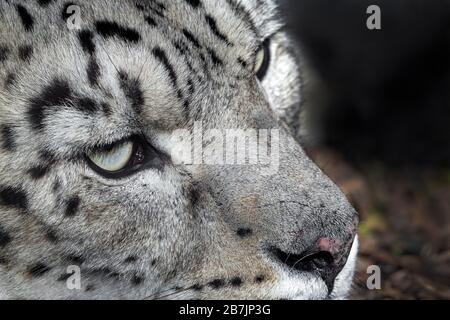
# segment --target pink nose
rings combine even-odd
[[[317,249],[320,251],[329,252],[333,257],[340,252],[340,242],[339,240],[335,240],[328,238],[320,238],[317,242]]]

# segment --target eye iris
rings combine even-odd
[[[258,53],[257,52],[256,63],[255,70],[258,72],[261,68],[264,62],[265,57],[264,49],[260,49]]]
[[[106,171],[113,172],[121,170],[128,164],[132,156],[133,150],[133,142],[127,142],[115,147],[109,151],[97,152],[89,156],[90,160],[97,166],[101,169]]]
[[[255,66],[256,75],[259,80],[262,80],[265,76],[268,70],[270,63],[270,40],[268,39],[263,42],[262,47],[257,54]]]

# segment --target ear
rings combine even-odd
[[[286,123],[295,135],[297,136],[300,129],[303,95],[302,89],[303,87],[301,55],[300,51],[295,43],[285,31],[279,31],[270,37],[270,63],[266,75],[261,83],[267,95],[267,98],[272,108],[282,121]]]

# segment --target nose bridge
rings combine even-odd
[[[223,87],[222,94],[215,99],[227,105],[227,109],[220,112],[211,112],[206,124],[221,129],[239,128],[243,129],[264,130],[268,137],[264,141],[258,140],[256,148],[258,162],[244,164],[228,163],[221,166],[202,165],[203,180],[222,207],[226,218],[234,227],[245,226],[257,230],[272,242],[299,250],[321,237],[337,239],[343,239],[349,234],[348,230],[353,223],[354,211],[336,185],[312,162],[298,143],[284,126],[280,125],[256,83],[242,83],[240,87]],[[222,138],[211,143],[225,145],[225,153],[230,152],[229,137]],[[245,139],[237,139],[237,143],[243,144],[244,148],[236,148],[236,153],[248,151],[248,145]],[[258,161],[264,152],[270,155],[265,163]]]
[[[349,229],[353,225],[355,212],[341,191],[309,158],[295,140],[288,136],[287,141],[281,151],[279,174],[273,176],[265,183],[267,189],[264,201],[275,203],[276,207],[269,207],[259,213],[267,220],[271,221],[270,226],[278,225],[278,234],[273,234],[274,240],[279,239],[292,248],[298,250],[322,237],[332,237],[336,239],[344,239],[349,234]]]
[[[280,129],[279,164],[277,171],[270,174],[263,174],[258,166],[228,167],[221,169],[220,178],[222,197],[221,202],[227,204],[227,210],[230,221],[237,221],[261,232],[268,241],[287,251],[301,251],[320,238],[331,238],[341,241],[347,241],[348,235],[354,233],[352,229],[355,224],[355,212],[345,197],[339,189],[309,158],[298,143],[290,135],[286,130]]]
[[[269,146],[270,152],[279,152],[278,157],[272,157],[279,162],[271,166],[271,170],[267,170],[267,163],[239,165],[234,164],[217,167],[204,167],[207,173],[207,180],[213,190],[218,190],[216,196],[220,198],[220,202],[227,206],[229,214],[241,217],[247,217],[249,223],[260,229],[266,229],[267,234],[279,233],[272,236],[284,238],[286,230],[303,226],[307,229],[323,230],[323,233],[328,234],[334,232],[334,225],[346,224],[353,216],[353,210],[337,186],[310,160],[301,147],[291,136],[288,131],[282,128],[277,128],[279,137],[278,146]],[[274,142],[266,140],[269,144]]]

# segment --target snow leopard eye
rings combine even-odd
[[[92,162],[96,166],[100,169],[109,172],[117,172],[124,169],[130,161],[133,155],[134,144],[130,141],[113,146],[110,150],[98,150],[88,155],[88,157]]]
[[[116,179],[124,177],[146,168],[162,168],[168,157],[160,153],[154,148],[144,139],[140,137],[132,137],[115,143],[114,143],[105,147],[100,147],[86,154],[86,160],[89,166],[97,173],[107,178]]]
[[[148,169],[153,169],[162,170],[166,164],[170,162],[170,156],[152,146],[144,137],[138,136],[134,136],[106,146],[102,146],[95,149],[85,155],[85,159],[87,163],[95,172],[104,177],[110,179],[118,179],[126,177],[140,171]]]
[[[270,39],[266,39],[263,43],[261,47],[258,51],[256,57],[255,66],[255,70],[257,78],[261,81],[263,80],[269,68],[270,64],[271,57],[270,48]]]

